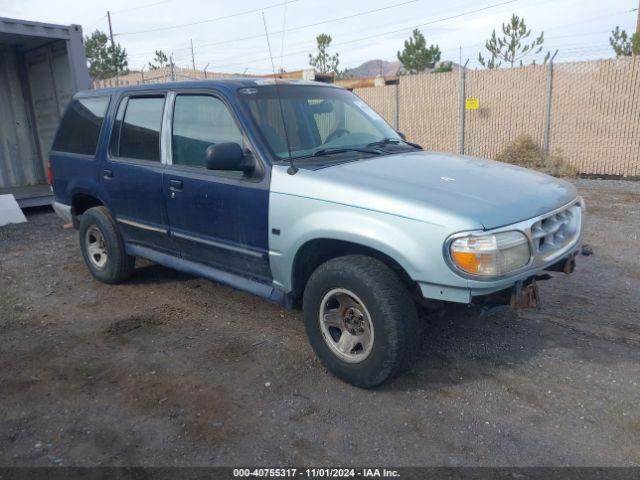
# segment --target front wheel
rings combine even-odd
[[[327,369],[340,378],[358,387],[371,388],[392,378],[411,365],[418,346],[418,323],[416,307],[407,289],[400,279],[392,270],[379,260],[367,256],[351,255],[330,260],[319,267],[311,276],[304,291],[303,306],[305,326],[310,342],[316,354]]]

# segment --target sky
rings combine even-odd
[[[129,56],[129,68],[138,70],[152,60],[157,48],[173,56],[176,65],[188,68],[192,63],[190,44],[193,40],[196,68],[210,71],[256,74],[270,73],[272,68],[263,18],[266,23],[275,69],[296,70],[309,68],[308,53],[315,51],[315,37],[321,33],[331,34],[333,42],[329,52],[340,52],[340,68],[355,67],[370,59],[395,60],[397,53],[414,28],[419,28],[431,44],[437,44],[442,52],[442,60],[459,61],[462,46],[462,64],[468,60],[471,68],[478,68],[478,51],[486,54],[484,43],[494,29],[500,32],[501,24],[508,21],[512,13],[523,16],[534,37],[544,30],[545,52],[559,50],[555,62],[576,61],[614,57],[608,41],[611,30],[618,25],[629,32],[635,31],[638,0],[450,0],[446,2],[430,0],[245,0],[236,2],[217,0],[112,0],[106,3],[68,0],[0,0],[0,16],[61,24],[81,24],[86,35],[97,29],[108,32],[106,9],[110,9],[115,40],[125,48]]]

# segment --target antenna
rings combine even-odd
[[[269,51],[272,68],[273,76],[279,107],[286,142],[290,166],[287,170],[287,174],[294,175],[299,170],[294,164],[293,158],[291,152],[290,144],[284,114],[279,88],[270,42],[264,11],[261,11]]]
[[[286,31],[286,23],[287,5],[287,1],[285,0],[284,4],[283,17],[282,33],[281,40],[281,45],[280,60],[279,71],[283,73],[282,63],[283,65],[283,59],[284,47]],[[640,32],[640,27],[639,25],[638,29]],[[639,18],[640,20],[640,15]]]

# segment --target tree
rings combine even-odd
[[[422,72],[428,68],[433,68],[440,59],[441,55],[441,51],[437,45],[426,46],[426,40],[422,33],[416,28],[412,33],[412,37],[404,42],[404,48],[402,52],[398,51],[397,56],[398,60],[402,63],[405,71],[410,74]]]
[[[168,58],[166,54],[161,50],[156,50],[154,60],[153,58],[153,63],[151,62],[148,63],[150,69],[155,70],[163,68],[168,62]]]
[[[612,31],[609,41],[617,57],[640,55],[640,34],[636,32],[629,37],[626,31],[619,28],[619,26],[616,26],[615,30]]]
[[[543,48],[544,36],[544,32],[541,32],[539,36],[530,42],[527,40],[531,35],[531,29],[527,29],[524,19],[513,13],[509,23],[503,23],[502,26],[503,37],[498,37],[494,29],[490,39],[486,41],[485,46],[491,56],[485,59],[480,52],[477,59],[483,67],[491,69],[497,68],[501,66],[502,61],[507,62],[512,68],[517,61],[522,66],[522,59],[531,54],[535,55],[541,52]],[[543,61],[546,63],[551,55],[548,51]]]
[[[334,55],[330,55],[327,50],[332,41],[332,36],[325,34],[321,34],[316,37],[318,53],[315,56],[309,53],[309,64],[320,73],[325,74],[334,73],[337,77],[341,74],[338,69],[339,63],[339,53],[335,53]]]
[[[114,49],[109,43],[107,34],[101,31],[96,30],[89,36],[85,38],[85,51],[89,66],[89,70],[90,76],[94,79],[102,79],[114,77],[118,74],[125,74],[129,73],[127,55],[126,51],[120,44],[116,44]]]
[[[445,60],[445,62],[441,62],[433,71],[433,73],[440,73],[451,72],[452,70],[452,62],[450,61],[446,62]]]

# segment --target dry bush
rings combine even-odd
[[[496,156],[496,160],[540,171],[550,175],[562,177],[575,177],[577,174],[577,169],[565,161],[561,152],[552,153],[549,157],[545,157],[543,149],[529,136],[525,135],[520,135],[512,142],[506,145],[502,151]]]

